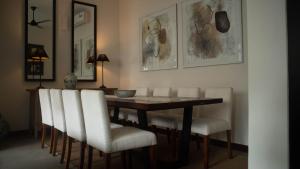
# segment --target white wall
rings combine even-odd
[[[38,86],[38,82],[24,82],[24,33],[24,12],[25,1],[15,0],[1,0],[0,5],[0,19],[1,23],[0,30],[1,35],[0,36],[0,75],[1,79],[0,84],[0,112],[9,122],[13,131],[20,130],[28,129],[29,114],[28,110],[29,102],[29,95],[25,90],[28,88],[34,88]],[[105,65],[105,84],[109,87],[119,87],[119,39],[118,0],[87,0],[85,1],[98,5],[98,46],[97,48],[99,52],[104,52],[108,55],[111,62]],[[57,34],[56,77],[56,82],[43,82],[43,86],[48,87],[63,87],[63,79],[71,70],[71,0],[57,0]],[[101,83],[101,69],[100,65],[97,70],[99,81],[92,83],[79,83],[78,87],[99,87]]]
[[[287,71],[287,38],[286,15],[286,0],[247,0],[248,39],[249,73],[249,169],[288,169],[288,124]]]
[[[176,0],[120,0],[120,9],[119,14],[120,18],[120,54],[121,52],[120,61],[121,66],[120,71],[120,88],[131,88],[147,86],[148,87],[170,87],[174,88],[179,87],[199,87],[203,89],[210,87],[233,87],[235,94],[235,100],[233,124],[234,130],[234,142],[247,145],[248,143],[248,103],[247,58],[245,54],[244,63],[240,64],[223,65],[215,66],[191,68],[183,68],[181,30],[181,10],[179,7],[178,23],[178,33],[179,31],[178,50],[179,69],[144,72],[141,72],[139,68],[139,18],[170,6],[176,2]]]

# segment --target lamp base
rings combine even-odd
[[[98,88],[106,88],[106,86],[102,85]]]

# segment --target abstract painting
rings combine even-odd
[[[141,67],[142,71],[169,69],[177,68],[177,7],[178,6],[174,5],[164,10],[148,16],[142,18],[141,21],[140,35],[141,41]]]
[[[78,40],[74,42],[74,72],[78,79],[82,80],[91,79],[93,78],[94,68],[94,66],[96,65],[87,63],[88,58],[94,56],[94,41],[92,36],[90,36],[85,38],[79,39]]]
[[[183,28],[183,63],[184,67],[206,66],[224,64],[241,63],[242,61],[243,50],[242,43],[242,29],[241,0],[187,0],[182,2]]]

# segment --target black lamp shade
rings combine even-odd
[[[39,49],[38,47],[34,53],[33,52],[31,58],[35,60],[47,60],[49,58],[46,52],[43,47],[39,47]]]
[[[90,56],[91,57],[88,57],[87,63],[91,64],[95,63],[95,61],[94,57]]]
[[[99,54],[96,61],[107,62],[109,62],[109,60],[106,54]]]

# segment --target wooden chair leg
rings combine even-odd
[[[110,168],[111,154],[105,154],[105,169],[110,169]]]
[[[93,153],[93,147],[92,146],[88,146],[88,169],[92,169]]]
[[[51,126],[51,134],[50,138],[51,136],[50,141],[50,148],[49,153],[51,154],[53,150],[54,136],[54,128],[55,127]]]
[[[72,146],[73,138],[69,137],[68,138],[68,146],[67,159],[65,169],[69,169],[69,166],[71,155]]]
[[[168,128],[166,129],[167,135],[168,144],[172,143],[171,142],[171,130]]]
[[[209,163],[209,147],[208,149],[209,143],[209,136],[204,136],[203,141],[203,146],[204,144],[203,149],[204,164],[204,169],[208,169]]]
[[[231,134],[231,130],[228,130],[226,131],[227,135],[227,143],[228,155],[229,159],[232,159],[233,156],[232,155],[231,141],[232,135]]]
[[[195,136],[196,141],[195,141],[197,149],[198,152],[200,149],[200,137],[197,133]]]
[[[67,138],[67,134],[65,131],[63,134],[62,147],[62,151],[60,163],[62,164],[64,160],[66,146]]]
[[[44,146],[45,142],[46,128],[46,125],[44,124],[42,124],[42,128],[41,139],[41,147],[42,149],[46,146]]]
[[[54,128],[53,131],[54,129],[53,134],[54,134],[53,138],[54,136],[54,140],[53,151],[52,149],[53,152],[52,153],[54,157],[56,154],[57,149],[58,135],[58,130]]]
[[[150,155],[149,153],[150,161],[150,169],[156,169],[156,161],[157,163],[156,154],[156,146],[151,146],[150,148],[149,146],[149,151]]]
[[[132,169],[132,150],[129,150],[128,153],[128,168],[131,169]]]
[[[102,157],[103,157],[103,152],[101,151],[99,151],[99,156]]]
[[[174,159],[176,158],[177,148],[177,139],[176,141],[177,138],[176,134],[177,136],[177,131],[178,130],[174,129],[171,131],[172,143],[172,155]]]
[[[82,142],[80,144],[80,169],[83,169],[84,167],[84,163],[85,153],[85,149],[86,143]]]
[[[124,152],[121,152],[121,156],[123,165],[123,169],[127,169],[127,164],[126,155],[126,151],[122,151]]]

